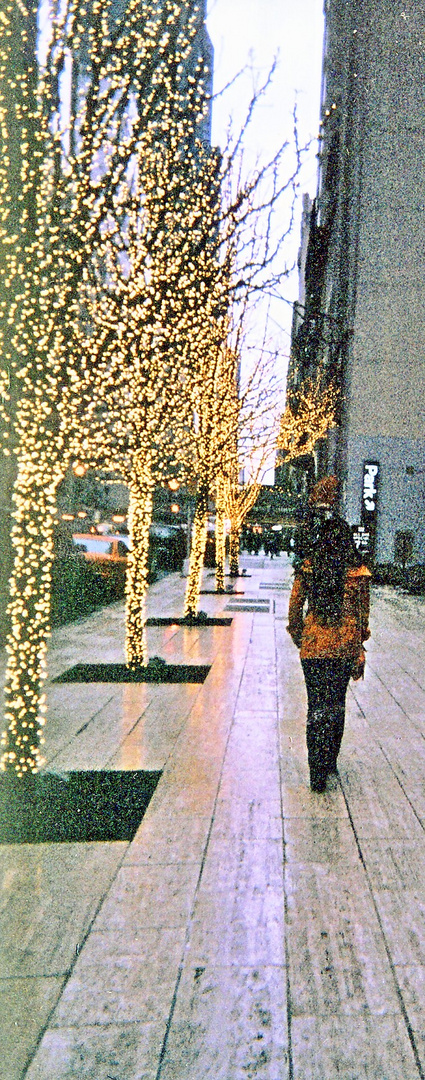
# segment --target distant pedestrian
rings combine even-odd
[[[262,541],[261,540],[261,534],[254,531],[252,537],[252,542],[253,554],[256,555],[259,553]]]
[[[336,772],[338,755],[344,730],[346,694],[350,678],[360,678],[364,664],[363,642],[369,638],[369,593],[370,571],[364,566],[352,539],[351,531],[347,523],[338,517],[330,516],[337,497],[337,481],[335,477],[326,477],[313,488],[309,503],[320,515],[316,520],[308,552],[296,574],[290,598],[288,630],[299,650],[307,690],[308,706],[306,735],[311,789],[317,792],[324,792],[328,774]],[[308,608],[304,618],[304,607],[307,602]]]
[[[271,532],[269,543],[269,547],[271,558],[272,560],[274,556],[278,557],[280,553],[280,535],[277,531]]]
[[[248,527],[246,531],[246,549],[251,556],[255,550],[255,545],[253,537],[254,537],[253,530],[251,527]]]
[[[241,550],[246,551],[251,555],[251,539],[252,531],[249,526],[244,526],[242,530],[241,541]]]

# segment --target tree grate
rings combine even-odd
[[[270,612],[270,600],[265,600],[258,598],[256,598],[250,601],[246,600],[239,602],[236,600],[228,604],[225,609],[226,611],[241,612],[261,612],[269,614]],[[274,611],[274,605],[272,609]]]

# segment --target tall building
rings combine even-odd
[[[425,33],[422,0],[407,0],[403,5],[387,0],[325,0],[325,29],[318,192],[309,216],[303,292],[294,323],[289,383],[296,384],[321,366],[326,380],[334,379],[342,387],[337,426],[318,449],[316,473],[336,472],[341,481],[341,511],[351,524],[362,524],[377,562],[392,561],[403,548],[414,562],[425,561],[425,308],[425,124]]]

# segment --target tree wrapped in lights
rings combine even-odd
[[[287,461],[312,453],[317,442],[326,435],[330,427],[334,424],[339,395],[338,389],[331,383],[325,386],[320,371],[315,379],[306,379],[297,391],[292,392],[281,419],[277,445],[283,457]]]
[[[245,327],[254,324],[257,316],[257,298],[275,294],[287,272],[286,268],[282,271],[278,256],[291,224],[283,234],[274,227],[274,216],[280,209],[282,197],[293,187],[299,166],[298,146],[295,173],[281,182],[281,167],[287,144],[281,147],[272,162],[245,177],[240,151],[245,127],[236,139],[231,139],[222,156],[221,179],[221,206],[216,261],[213,277],[215,290],[220,297],[222,316],[218,325],[215,315],[216,302],[211,303],[211,282],[205,298],[209,307],[203,308],[204,297],[200,296],[201,324],[205,346],[197,377],[192,383],[194,418],[192,457],[194,474],[198,481],[184,612],[186,619],[194,619],[197,613],[206,540],[209,501],[214,492],[217,498],[219,562],[216,587],[220,590],[224,587],[223,556],[224,501],[225,479],[229,459],[239,455],[240,428],[251,424],[251,438],[255,425],[255,418],[264,416],[270,385],[267,377],[255,378],[263,368],[264,339],[253,349],[254,361],[241,346]],[[248,121],[264,88],[252,98],[248,114]],[[237,371],[231,366],[229,357],[237,358]],[[242,390],[241,369],[245,385]]]
[[[222,391],[220,405],[217,417],[216,434],[219,468],[215,484],[216,495],[215,534],[215,561],[216,565],[215,580],[217,592],[224,592],[225,582],[226,537],[227,497],[230,475],[237,461],[238,422],[240,415],[240,363],[236,350],[228,348],[224,357],[221,374]]]
[[[230,576],[235,577],[239,576],[240,535],[244,521],[257,500],[261,485],[259,481],[254,479],[245,485],[234,483],[233,485],[229,483],[226,495],[227,515],[230,520],[229,570]]]
[[[0,121],[3,143],[7,148],[12,124],[17,124],[21,159],[19,174],[21,188],[16,196],[11,158],[4,152],[0,166],[0,188],[6,195],[1,235],[4,290],[1,297],[2,339],[11,342],[3,360],[2,387],[14,386],[12,422],[16,452],[12,540],[14,564],[10,584],[8,659],[6,678],[6,730],[3,736],[2,768],[21,776],[40,767],[49,618],[55,491],[73,456],[89,457],[89,444],[75,427],[82,401],[88,396],[93,373],[86,354],[80,352],[81,288],[86,285],[85,270],[104,246],[109,214],[113,219],[136,154],[142,151],[144,133],[156,131],[158,141],[166,141],[171,122],[169,102],[185,101],[178,120],[183,135],[188,99],[199,122],[202,116],[204,90],[200,74],[203,64],[193,53],[200,13],[188,3],[165,0],[154,6],[142,0],[130,0],[123,15],[118,15],[113,0],[94,0],[85,8],[72,0],[54,11],[45,63],[37,70],[34,51],[34,14],[30,2],[9,0],[2,12]],[[4,73],[10,66],[10,48],[17,44],[32,55],[16,80],[17,105],[4,94]],[[66,133],[63,129],[60,85],[68,54],[74,61],[73,98]],[[14,197],[22,206],[20,226],[12,241],[8,222]]]
[[[239,542],[243,522],[256,500],[264,473],[274,455],[279,405],[281,394],[276,375],[277,354],[266,346],[266,341],[252,352],[244,334],[244,312],[239,310],[239,326],[233,328],[234,349],[227,349],[227,363],[223,366],[224,390],[220,404],[217,427],[219,471],[216,480],[216,591],[224,592],[226,538],[225,533],[226,518],[230,521],[229,556],[229,571],[231,576],[237,576],[239,569]],[[240,357],[242,353],[250,358],[243,373]]]
[[[200,593],[207,535],[209,503],[218,477],[221,447],[220,439],[222,411],[225,406],[225,394],[223,384],[223,369],[227,352],[226,343],[227,317],[225,312],[221,322],[213,317],[205,318],[203,326],[203,348],[199,356],[199,366],[196,378],[192,384],[193,421],[191,455],[192,469],[197,482],[188,575],[183,616],[189,620],[196,618]]]
[[[225,589],[226,536],[226,495],[225,480],[223,476],[219,475],[216,482],[215,511],[215,585],[217,593],[223,593]]]
[[[86,270],[83,304],[81,352],[90,357],[91,381],[80,424],[88,429],[87,441],[92,459],[105,466],[118,466],[130,489],[130,525],[132,544],[127,582],[126,661],[134,668],[147,662],[144,604],[147,584],[148,541],[154,483],[171,474],[198,479],[185,614],[189,619],[196,614],[206,539],[208,503],[218,472],[227,389],[223,375],[227,351],[230,253],[235,230],[246,230],[260,176],[222,202],[224,181],[229,195],[232,185],[230,161],[202,147],[185,124],[184,136],[181,129],[171,129],[165,147],[150,142],[148,130],[132,176],[108,218],[101,259]],[[251,282],[258,279],[258,267],[251,267]]]
[[[192,448],[193,400],[190,388],[197,378],[205,349],[205,329],[200,316],[210,304],[217,225],[219,157],[195,139],[192,147],[178,139],[172,148],[149,146],[146,139],[131,185],[123,196],[124,217],[108,224],[99,266],[92,266],[82,292],[81,349],[89,358],[93,373],[87,399],[79,410],[80,423],[86,431],[91,458],[104,468],[118,468],[130,491],[129,524],[131,545],[126,584],[126,663],[134,669],[147,663],[145,602],[148,580],[149,533],[155,484],[169,476],[187,477]],[[214,293],[216,317],[219,296]]]
[[[257,500],[264,474],[271,464],[274,454],[279,415],[280,387],[275,375],[277,357],[273,351],[269,351],[264,342],[250,376],[249,387],[242,397],[238,394],[236,398],[236,412],[237,424],[225,466],[224,485],[224,501],[226,517],[230,520],[229,554],[229,572],[231,577],[239,576],[240,537],[244,521]]]
[[[215,493],[216,517],[216,590],[224,591],[225,547],[225,517],[231,520],[231,537],[237,535],[233,550],[237,544],[242,523],[257,496],[261,477],[270,459],[276,441],[279,388],[275,373],[275,353],[264,348],[254,349],[255,360],[251,355],[242,372],[238,350],[234,347],[241,334],[241,328],[233,328],[233,347],[227,346],[217,350],[215,367],[209,362],[209,372],[215,376],[213,386],[205,379],[202,383],[202,391],[197,400],[198,410],[193,442],[198,473],[198,497],[195,506],[195,518],[185,602],[185,615],[193,619],[196,615],[200,588],[207,527],[209,497]],[[240,483],[240,476],[245,473],[248,478],[245,485]],[[232,335],[228,328],[229,340]]]

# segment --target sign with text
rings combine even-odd
[[[380,464],[376,461],[363,461],[363,468],[362,489],[361,504],[361,524],[365,530],[369,533],[369,551],[372,556],[375,548],[377,520],[378,490],[380,471]]]
[[[357,549],[361,554],[369,552],[370,540],[370,533],[365,527],[359,524],[351,526],[353,539],[355,545]]]

